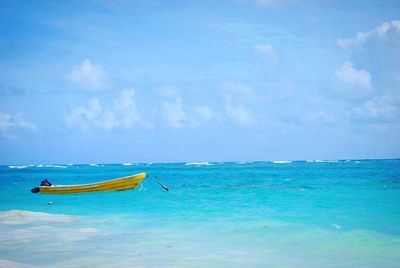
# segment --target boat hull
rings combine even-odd
[[[74,185],[62,185],[42,186],[38,187],[40,193],[45,194],[64,194],[87,193],[92,192],[115,191],[120,191],[132,189],[136,188],[140,183],[143,179],[147,177],[147,173],[138,173],[140,174],[133,175],[111,180],[100,182],[88,184]]]

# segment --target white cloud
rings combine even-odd
[[[371,74],[366,70],[359,69],[361,70],[359,70],[354,67],[353,68],[353,63],[349,62],[345,62],[341,67],[336,70],[336,77],[342,82],[348,85],[353,86],[359,87],[365,89],[370,89],[371,87]]]
[[[164,85],[156,88],[155,90],[160,96],[165,97],[174,97],[179,96],[180,92],[178,88],[176,86],[170,85]]]
[[[180,96],[176,97],[174,102],[165,102],[163,103],[161,112],[168,126],[176,128],[180,128],[186,126],[193,126],[205,123],[211,120],[216,117],[214,110],[208,106],[197,106],[193,108],[188,107],[184,107],[182,100]]]
[[[263,43],[265,44],[257,44],[253,45],[253,48],[258,52],[262,54],[268,58],[271,59],[276,59],[276,52],[273,46],[267,43]]]
[[[182,105],[182,100],[180,97],[176,97],[175,102],[164,102],[162,106],[162,114],[166,121],[168,126],[178,128],[182,127],[185,123],[189,122],[188,117],[185,112]]]
[[[400,32],[400,20],[396,20],[392,21],[392,27],[398,32]]]
[[[134,101],[135,91],[132,89],[126,89],[121,92],[121,96],[114,101],[114,105],[113,110],[110,114],[110,120],[117,121],[117,123],[119,119],[119,124],[127,128],[131,127],[136,123],[144,123],[137,109],[136,104]],[[118,120],[114,120],[115,114],[118,115]],[[145,124],[148,125],[148,123]]]
[[[35,131],[37,130],[37,126],[33,123],[26,120],[19,114],[13,115],[4,113],[0,113],[0,133],[7,136],[11,136],[9,133],[11,129],[18,128],[23,128]]]
[[[252,88],[242,83],[226,81],[221,86],[221,91],[224,104],[221,108],[223,110],[219,115],[213,108],[208,105],[201,105],[195,106],[186,104],[175,88],[173,88],[172,94],[168,94],[171,100],[163,102],[161,106],[161,114],[165,121],[167,126],[177,128],[198,126],[209,122],[213,120],[220,122],[227,119],[239,125],[248,126],[254,125],[258,123],[261,117],[253,113],[246,105],[246,103],[253,103],[259,101],[260,99],[254,92]]]
[[[250,101],[253,103],[259,99],[256,97],[252,88],[244,84],[235,82],[226,82],[222,84],[222,91],[224,95],[225,101],[225,112],[226,116],[237,124],[247,126],[254,125],[259,122],[259,117],[249,110],[245,104],[243,104],[243,101]]]
[[[386,120],[390,120],[395,119],[398,114],[399,110],[398,106],[387,99],[383,97],[380,98],[366,101],[359,107],[352,109],[352,116],[359,119],[377,121]]]
[[[135,91],[132,89],[126,89],[121,92],[119,97],[113,100],[113,106],[106,108],[103,107],[98,98],[95,97],[90,99],[87,106],[79,106],[74,108],[70,115],[67,116],[66,120],[69,125],[79,125],[81,128],[86,129],[92,126],[109,130],[118,127],[130,128],[134,126],[139,125],[146,127],[152,127],[152,124],[142,119],[142,117],[139,112],[134,101]]]
[[[391,29],[395,30],[398,33],[400,33],[400,22],[399,20],[395,20],[391,22],[385,22],[371,30],[372,31],[365,32],[361,32],[357,33],[354,37],[346,39],[338,39],[337,42],[338,45],[343,48],[346,48],[353,45],[360,44],[364,43],[365,42],[369,39],[376,36],[381,37],[385,36]]]
[[[213,110],[208,106],[200,106],[193,109],[195,110],[195,114],[201,122],[205,122],[209,121],[215,117],[215,114]]]
[[[306,113],[302,121],[306,124],[311,124],[315,125],[328,124],[334,123],[336,119],[334,114],[331,112],[327,110],[319,110],[308,113]]]
[[[224,94],[228,97],[237,96],[237,97],[241,97],[251,95],[253,94],[253,89],[250,87],[244,84],[236,82],[231,82],[227,81],[222,84],[222,90]]]
[[[232,103],[228,102],[225,106],[225,110],[228,117],[235,122],[241,125],[250,126],[250,125],[254,125],[259,122],[258,121],[257,117],[250,111],[248,109],[245,105],[241,104],[233,105]]]
[[[86,107],[83,106],[75,107],[71,114],[67,117],[67,123],[71,125],[76,124],[80,125],[83,128],[88,128],[91,122],[96,122],[96,125],[98,125],[98,117],[102,114],[102,110],[103,110],[99,101],[97,98],[93,98],[88,102],[88,106]]]
[[[336,77],[342,82],[352,87],[338,87],[337,90],[346,91],[344,95],[348,96],[350,88],[354,96],[359,97],[357,102],[351,102],[346,105],[347,115],[353,120],[374,123],[384,122],[387,123],[399,123],[398,119],[400,115],[400,96],[398,93],[399,81],[396,77],[396,72],[398,68],[398,46],[400,39],[400,20],[392,20],[394,21],[385,22],[374,28],[369,31],[361,32],[350,38],[346,39],[338,39],[337,43],[341,48],[363,47],[363,49],[356,49],[352,50],[350,55],[354,54],[358,58],[367,56],[369,60],[365,62],[370,70],[379,69],[379,79],[375,79],[372,86],[372,77],[370,72],[366,70],[356,69],[351,62],[347,62],[336,71]],[[361,104],[358,101],[363,100]]]
[[[101,65],[92,64],[89,59],[85,59],[79,66],[75,66],[66,76],[67,80],[83,89],[90,90],[102,90],[106,88],[107,80],[106,73],[104,69]]]

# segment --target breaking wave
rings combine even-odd
[[[279,160],[275,161],[272,161],[272,163],[277,164],[287,164],[292,163],[292,161],[286,160]]]
[[[42,164],[38,164],[40,165],[36,165],[33,167],[40,168],[67,168],[67,166],[63,165],[52,165]]]
[[[306,160],[306,162],[313,163],[336,163],[340,161],[336,160]]]
[[[214,165],[209,163],[209,162],[188,162],[184,164],[187,165],[197,165],[195,166],[208,165],[206,166],[211,165]]]
[[[15,169],[22,169],[30,167],[32,165],[11,165],[7,167],[10,167],[8,168]]]

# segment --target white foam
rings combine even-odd
[[[287,164],[292,163],[292,161],[286,160],[279,160],[275,161],[272,161],[272,163],[277,164]]]
[[[55,165],[51,167],[58,168],[67,168],[67,166],[59,165]]]
[[[306,162],[313,163],[336,163],[340,161],[336,160],[306,160]]]
[[[214,165],[209,163],[209,162],[187,162],[189,163],[185,163],[185,165],[194,165],[198,166],[203,165]]]
[[[126,166],[132,166],[134,164],[130,163],[124,163],[121,165]]]
[[[62,165],[56,165],[42,164],[38,164],[40,165],[36,165],[35,167],[40,168],[67,168],[66,166]]]
[[[35,241],[42,241],[59,242],[61,243],[87,240],[93,237],[97,237],[100,235],[104,235],[105,233],[96,228],[89,226],[81,226],[86,221],[79,221],[77,216],[58,214],[52,214],[39,212],[11,210],[4,212],[0,212],[0,244],[12,245],[13,244],[18,245],[30,243],[35,243]]]
[[[60,214],[52,214],[41,212],[37,212],[18,210],[8,210],[10,211],[0,212],[0,224],[8,225],[27,224],[34,224],[57,223],[69,223],[78,221],[78,218],[75,216]]]
[[[10,261],[2,259],[0,259],[0,268],[33,268],[35,267],[36,268],[40,266],[34,266],[26,264]]]
[[[10,230],[7,234],[3,234],[0,240],[12,240],[28,242],[37,240],[44,241],[70,241],[70,242],[86,240],[100,233],[101,232],[97,229],[89,227],[84,228],[68,227],[63,227],[44,225],[37,226],[27,227]]]
[[[328,266],[347,267],[371,267],[371,259],[375,267],[398,267],[398,261],[400,240],[395,236],[366,230],[338,231],[332,222],[323,228],[293,223],[266,220],[246,221],[237,221],[233,224],[227,223],[225,219],[217,219],[213,222],[206,223],[193,229],[192,225],[172,223],[154,226],[145,226],[141,224],[149,220],[139,221],[130,215],[117,215],[104,219],[101,216],[101,226],[110,225],[104,230],[95,222],[96,228],[87,225],[87,219],[78,224],[48,225],[25,228],[27,226],[14,226],[20,230],[7,230],[0,228],[0,250],[6,249],[0,261],[0,267],[24,268],[53,267],[67,268],[78,267],[158,267],[169,264],[175,267],[223,267],[230,263],[240,267],[324,267]],[[131,219],[130,225],[123,224],[124,228],[119,228],[124,219]],[[35,266],[26,266],[22,262],[31,262]],[[238,231],[244,231],[245,235],[238,237]],[[330,247],[323,247],[324,243]]]
[[[98,167],[100,165],[96,164],[92,163],[93,164],[89,164],[89,166],[93,166]]]
[[[15,169],[23,169],[29,167],[28,165],[11,165],[7,167],[10,167],[8,168]]]

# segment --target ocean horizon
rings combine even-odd
[[[222,267],[398,267],[400,260],[400,159],[386,160],[317,160],[293,161],[285,160],[263,161],[155,163],[6,165],[0,166],[0,267]],[[83,184],[116,178],[147,171],[169,187],[170,191],[166,191],[148,177],[135,190],[65,195],[31,194],[30,189],[37,186],[44,177],[56,185]]]
[[[387,160],[400,160],[397,156],[393,158],[339,158],[317,159],[292,159],[254,160],[240,160],[202,161],[176,161],[168,162],[160,161],[148,162],[144,161],[138,162],[132,161],[134,162],[84,162],[80,163],[62,162],[44,163],[40,162],[36,163],[4,163],[0,165],[2,167],[18,168],[35,167],[54,167],[78,165],[89,165],[93,166],[98,165],[122,165],[126,166],[142,164],[180,164],[193,165],[200,164],[198,165],[209,163],[213,164],[230,163],[260,163],[264,162],[279,163],[304,162],[335,162],[358,161],[364,161]]]

